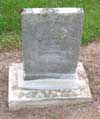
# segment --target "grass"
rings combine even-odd
[[[85,12],[84,27],[82,39],[82,43],[84,44],[90,42],[94,40],[98,40],[100,36],[100,0],[0,0],[0,48],[5,48],[5,47],[9,48],[14,47],[20,47],[21,39],[21,12],[22,8],[28,7],[32,8],[33,7],[81,7],[83,8]]]
[[[17,34],[13,32],[9,32],[11,33],[2,33],[0,36],[0,50],[6,49],[6,50],[10,49],[8,50],[12,49],[10,50],[14,49],[18,49],[21,48],[22,44],[21,46],[21,35]]]
[[[52,117],[49,119],[57,119],[57,117],[56,113],[52,112],[50,116]]]

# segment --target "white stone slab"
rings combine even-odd
[[[76,72],[73,74],[67,74],[62,76],[62,80],[61,78],[59,79],[55,78],[54,80],[54,78],[50,78],[49,80],[49,78],[44,80],[44,79],[28,80],[24,80],[24,75],[23,66],[22,64],[20,65],[18,66],[20,67],[16,66],[16,70],[15,68],[16,72],[18,81],[18,85],[20,88],[29,89],[46,89],[44,90],[48,89],[52,90],[57,89],[79,89],[80,86],[84,84],[82,83],[86,83],[82,80],[79,80],[78,77],[78,73],[76,69]]]
[[[23,77],[17,76],[21,74],[17,72],[20,70],[22,74],[22,71],[23,73],[22,63],[18,63],[20,64],[12,64],[9,68],[9,89],[8,98],[9,108],[12,109],[16,109],[32,107],[41,107],[53,105],[70,104],[84,102],[91,101],[92,98],[91,95],[88,83],[89,83],[84,69],[82,63],[80,63],[78,64],[76,72],[77,72],[78,78],[74,80],[71,80],[74,82],[69,81],[69,79],[68,79],[62,83],[63,79],[61,81],[61,85],[58,80],[56,87],[58,83],[58,86],[62,85],[59,89],[53,89],[53,87],[44,89],[39,89],[42,82],[42,86],[43,85],[42,81],[44,82],[44,80],[41,81],[40,85],[39,83],[39,81],[37,81],[36,85],[39,85],[39,86],[38,88],[33,86],[35,88],[33,89],[29,89],[30,81],[29,84],[28,85],[28,81],[24,88],[20,87],[19,88],[20,81],[22,81],[21,77],[22,78]],[[50,82],[43,84],[49,86],[49,84]],[[53,81],[54,81],[55,84],[55,80],[51,80],[53,86]],[[21,86],[23,86],[23,83],[25,83],[26,82],[21,82],[22,83]],[[30,87],[32,87],[32,85],[34,81],[32,81],[32,83]],[[71,86],[73,85],[76,86],[76,87]],[[64,84],[65,83],[69,83],[68,84]],[[63,84],[64,86],[64,88],[63,89]],[[17,78],[20,77],[20,79]],[[28,87],[26,87],[27,85],[27,83]],[[73,83],[72,85],[70,84]],[[50,85],[51,87],[51,84]],[[69,87],[66,87],[67,86]]]
[[[24,8],[22,14],[34,14],[32,13],[37,14],[48,12],[50,13],[51,11],[51,13],[55,11],[57,13],[62,13],[60,14],[65,13],[70,14],[74,14],[79,12],[84,13],[83,9],[81,8],[48,8],[50,9],[46,8],[45,7],[45,11],[44,8]]]

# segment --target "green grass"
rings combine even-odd
[[[21,43],[21,35],[17,34],[13,32],[9,32],[11,33],[2,33],[0,36],[0,50],[2,50],[6,48],[7,50],[10,49],[8,50],[13,49],[17,49],[21,48],[22,44]]]
[[[85,13],[84,26],[82,39],[82,43],[86,43],[90,42],[94,40],[98,40],[100,36],[100,0],[0,0],[0,48],[8,47],[12,47],[14,44],[14,47],[18,45],[19,43],[17,42],[21,41],[21,12],[22,8],[31,7],[29,8],[36,7],[82,7],[84,9]]]
[[[51,118],[49,119],[57,119],[57,117],[56,113],[52,112],[50,116]]]

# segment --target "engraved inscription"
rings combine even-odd
[[[27,13],[23,15],[23,39],[24,37],[23,43],[24,53],[23,51],[24,61],[24,66],[25,74],[29,77],[34,74],[38,75],[40,74],[48,76],[46,77],[55,76],[52,74],[62,74],[71,73],[75,71],[77,65],[79,50],[81,34],[82,24],[82,16],[79,12],[77,13],[60,13],[56,12],[58,13],[43,13],[33,14],[35,13],[27,14]],[[51,74],[50,76],[47,74]]]
[[[66,49],[66,45],[67,41],[66,43],[67,40],[65,39],[68,39],[68,35],[70,30],[66,29],[65,23],[64,25],[62,22],[51,21],[47,21],[49,22],[41,22],[37,24],[35,24],[34,29],[35,29],[35,33],[33,34],[35,34],[33,38],[33,45],[35,41],[37,46],[36,49],[37,53],[39,58],[37,59],[41,62],[44,61],[48,63],[51,62],[51,63],[56,62],[56,63],[59,62],[66,63],[66,58],[71,57],[73,55],[71,51],[72,50],[70,46],[69,48],[67,47]],[[68,53],[67,51],[68,49]],[[68,28],[68,25],[67,26]]]

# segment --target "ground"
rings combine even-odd
[[[85,67],[90,82],[89,82],[91,90],[93,97],[93,101],[89,103],[85,103],[80,105],[75,105],[63,106],[65,105],[60,106],[44,108],[26,109],[14,111],[11,111],[8,109],[7,100],[8,81],[8,66],[10,63],[17,62],[21,62],[22,60],[22,55],[21,50],[9,51],[10,52],[4,51],[3,50],[0,54],[0,119],[39,119],[100,119],[100,78],[100,42],[93,42],[95,43],[91,43],[86,46],[82,46],[81,49],[80,55],[80,59],[83,63]]]

